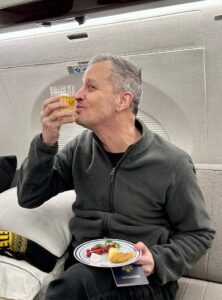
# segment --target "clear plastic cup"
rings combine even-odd
[[[58,96],[60,97],[60,101],[64,102],[68,104],[68,107],[64,108],[59,108],[58,111],[68,110],[69,111],[74,111],[75,109],[76,104],[75,93],[75,85],[68,84],[70,85],[54,85],[50,86],[50,94],[53,98],[53,96]]]

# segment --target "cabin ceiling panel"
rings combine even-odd
[[[176,13],[174,14],[156,17],[151,17],[145,20],[141,21],[137,21],[135,26],[132,21],[131,26],[128,32],[129,48],[130,53],[158,52],[169,51],[191,48],[198,48],[203,46],[203,42],[201,13],[198,11],[191,11],[193,12]]]
[[[203,43],[202,37],[201,14],[199,11],[192,11],[157,17],[151,17],[146,19],[107,25],[60,32],[17,39],[5,40],[0,41],[0,53],[1,59],[0,64],[0,68],[6,68],[15,66],[19,66],[40,64],[61,62],[65,61],[87,59],[98,53],[107,52],[114,54],[131,54],[161,51],[171,51],[176,49],[195,48],[202,47]],[[75,40],[69,40],[66,36],[80,33],[86,33],[89,37]]]

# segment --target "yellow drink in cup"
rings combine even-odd
[[[50,95],[53,96],[59,96],[61,102],[64,102],[68,104],[68,107],[64,108],[58,108],[57,111],[62,111],[66,110],[70,111],[74,111],[76,103],[75,94],[75,86],[71,84],[65,85],[56,85],[50,86]]]
[[[59,111],[67,110],[69,111],[73,111],[75,108],[76,101],[74,96],[71,96],[63,95],[61,96],[60,97],[60,101],[64,102],[68,104],[68,107],[64,108],[61,108],[57,110]]]

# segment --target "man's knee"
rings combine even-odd
[[[87,282],[91,282],[91,273],[89,269],[85,266],[81,264],[75,264],[68,269],[57,279],[51,282],[48,287],[46,294],[46,298],[45,299],[49,300],[74,299],[78,299],[77,295],[84,295],[87,284]],[[72,298],[75,297],[77,298]]]

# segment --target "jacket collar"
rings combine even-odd
[[[130,149],[130,153],[132,154],[141,152],[148,148],[151,144],[154,137],[154,133],[150,130],[148,128],[143,121],[137,118],[136,117],[135,125],[141,133],[141,136],[139,140],[135,143],[129,146],[128,150],[127,151]],[[94,140],[98,146],[104,150],[101,142],[94,132],[93,135]]]

